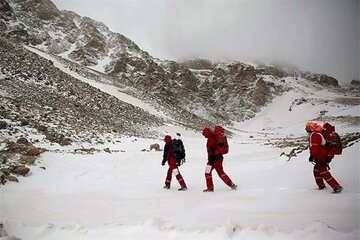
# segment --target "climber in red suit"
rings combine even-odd
[[[205,177],[206,181],[207,189],[203,190],[205,192],[212,192],[214,191],[214,187],[213,183],[212,174],[213,169],[215,169],[220,178],[224,181],[223,182],[231,188],[235,190],[236,190],[237,186],[237,185],[232,182],[232,181],[224,171],[223,168],[223,155],[219,154],[216,153],[215,149],[217,142],[215,135],[215,134],[212,130],[208,128],[204,128],[202,133],[205,138],[207,138],[207,146],[208,160],[205,171]]]
[[[314,176],[316,183],[318,186],[319,190],[326,188],[324,180],[333,188],[333,193],[340,193],[343,188],[334,178],[329,171],[329,164],[335,156],[330,154],[326,146],[326,141],[324,137],[324,130],[321,126],[316,123],[312,122],[307,122],[305,129],[309,134],[310,154],[309,161],[315,163],[313,171]]]
[[[174,157],[173,152],[173,147],[171,143],[171,136],[167,135],[166,135],[164,139],[165,143],[162,163],[163,167],[167,161],[169,166],[169,168],[168,169],[164,188],[166,189],[170,189],[171,182],[172,178],[172,174],[174,174],[179,183],[181,187],[177,190],[182,191],[187,190],[187,187],[185,182],[178,168],[178,162],[176,158]]]

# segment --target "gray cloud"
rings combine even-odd
[[[83,16],[88,16],[105,23],[111,30],[124,34],[153,56],[162,59],[177,60],[185,58],[199,57],[215,60],[260,61],[268,64],[275,61],[285,62],[299,67],[300,69],[318,73],[325,73],[338,79],[342,84],[355,79],[360,79],[359,73],[360,25],[359,15],[360,5],[358,0],[207,0],[73,0],[52,0],[61,9],[72,10]]]

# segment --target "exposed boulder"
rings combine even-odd
[[[31,145],[27,147],[25,153],[25,155],[32,156],[37,156],[41,154],[42,152],[42,150],[41,149],[36,147],[32,145]]]
[[[351,85],[356,86],[360,86],[360,81],[358,80],[352,80],[351,83]]]
[[[323,86],[328,87],[330,86],[335,87],[340,87],[337,80],[334,78],[330,76],[323,74],[316,74],[307,72],[305,73],[301,73],[301,77],[310,81],[316,82],[317,83]]]
[[[1,170],[0,171],[0,184],[5,184],[6,180],[6,176],[4,172]]]
[[[160,149],[160,145],[156,143],[155,144],[151,144],[149,149],[150,151],[154,149],[155,151],[159,151]]]
[[[5,168],[2,168],[1,171],[7,176],[11,175],[10,174],[10,173],[9,169]]]
[[[33,165],[35,162],[36,157],[31,155],[22,155],[20,159],[21,163],[29,165]]]
[[[0,121],[0,129],[5,129],[7,126],[7,122],[3,121]]]
[[[18,178],[12,175],[8,176],[6,176],[6,179],[13,182],[19,182]]]
[[[23,165],[17,165],[19,166],[12,167],[10,168],[10,172],[14,173],[15,174],[24,176],[29,173],[30,169],[31,168],[28,168]]]
[[[31,143],[24,137],[22,137],[18,139],[16,143],[25,145],[29,145]]]
[[[15,153],[25,153],[27,148],[27,146],[23,144],[19,144],[15,142],[11,141],[8,141],[6,144],[5,148],[8,152]]]

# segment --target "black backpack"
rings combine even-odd
[[[176,160],[177,160],[179,165],[182,165],[185,161],[185,149],[182,140],[178,139],[172,139],[171,142],[173,148],[173,152],[172,154]]]

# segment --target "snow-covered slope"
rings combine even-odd
[[[232,121],[240,121],[251,118],[276,97],[288,89],[286,82],[288,78],[294,81],[299,79],[326,88],[330,87],[339,89],[338,80],[323,74],[304,73],[298,70],[282,68],[281,66],[265,66],[258,64],[248,64],[237,62],[227,62],[213,63],[206,60],[196,59],[182,62],[162,61],[153,57],[139,47],[132,41],[121,34],[113,32],[102,23],[85,16],[80,16],[73,12],[61,11],[49,0],[34,1],[8,0],[3,0],[0,6],[0,35],[12,42],[20,43],[40,49],[47,53],[60,57],[70,65],[72,69],[80,74],[91,74],[97,77],[105,75],[113,85],[127,86],[127,94],[147,102],[159,111],[163,112],[177,121],[195,129],[201,125],[204,120],[230,125]]]
[[[253,119],[237,125],[237,132],[230,141],[230,153],[225,156],[224,165],[225,171],[239,187],[237,191],[230,190],[214,172],[215,193],[202,193],[205,186],[204,170],[206,162],[205,140],[200,134],[168,126],[164,133],[184,132],[183,137],[187,152],[187,162],[179,168],[189,188],[186,192],[177,192],[178,184],[173,178],[172,188],[168,190],[162,189],[167,168],[161,166],[162,151],[141,151],[153,143],[163,144],[162,140],[123,138],[121,142],[99,145],[89,144],[81,147],[94,147],[102,151],[90,155],[75,155],[71,152],[74,146],[57,150],[57,146],[47,146],[51,151],[43,154],[35,166],[31,167],[31,176],[21,178],[19,183],[10,183],[1,188],[1,216],[5,230],[9,236],[15,236],[23,240],[62,239],[210,239],[355,239],[360,237],[359,218],[359,142],[345,149],[342,155],[336,157],[331,165],[331,172],[344,188],[342,194],[331,194],[331,188],[321,191],[317,190],[312,174],[312,166],[308,161],[308,152],[304,151],[289,161],[279,155],[283,150],[266,143],[274,136],[305,135],[303,130],[306,120],[316,118],[321,110],[326,107],[328,115],[345,111],[353,117],[358,116],[359,106],[348,108],[336,105],[312,106],[316,96],[310,92],[307,97],[312,100],[296,106],[289,112],[289,100],[300,97],[290,92],[277,99]],[[338,132],[358,132],[358,125],[352,125],[348,122],[340,123],[335,121]],[[331,93],[318,93],[318,100],[331,98]],[[103,151],[104,148],[109,148],[111,154]]]
[[[169,119],[171,120],[171,117],[156,109],[152,106],[143,101],[125,93],[122,93],[120,88],[109,83],[106,83],[105,79],[101,79],[98,82],[97,79],[93,79],[87,78],[67,68],[60,62],[54,57],[44,52],[32,47],[25,47],[29,50],[48,60],[52,61],[55,67],[75,78],[91,85],[104,92],[116,97],[120,100],[130,104],[136,107],[142,108],[145,111],[149,112],[150,114]]]

